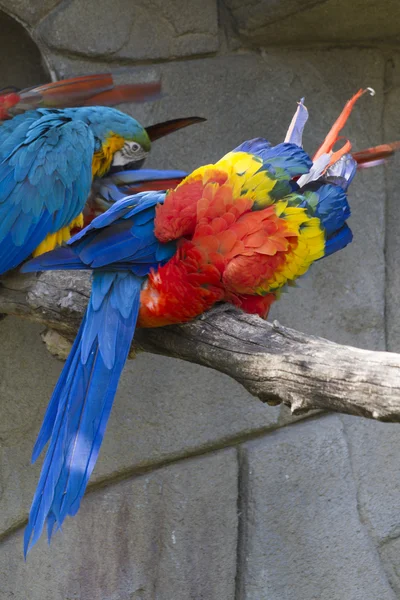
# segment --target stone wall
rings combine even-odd
[[[22,556],[22,531],[40,467],[30,465],[30,452],[48,400],[62,365],[47,353],[40,340],[40,328],[9,317],[0,323],[0,600],[392,600],[400,596],[400,438],[398,426],[327,414],[305,420],[293,419],[285,409],[265,407],[222,374],[174,360],[144,354],[126,367],[91,488],[77,517],[68,521],[49,547],[43,539],[24,563]],[[41,67],[37,48],[19,23],[1,14],[0,76],[5,84],[29,85],[49,78],[125,67],[120,79],[162,78],[166,97],[153,104],[123,107],[146,125],[167,118],[199,114],[209,121],[156,143],[149,165],[189,169],[217,158],[247,138],[262,135],[274,142],[281,141],[298,99],[304,95],[311,114],[304,145],[313,151],[346,101],[360,86],[373,86],[376,96],[362,98],[346,130],[357,148],[400,138],[399,104],[400,70],[400,4],[394,0],[354,0],[350,3],[339,0],[185,0],[141,0],[0,0],[0,7],[24,25],[42,52],[46,67]],[[361,171],[351,189],[353,244],[344,251],[318,264],[304,280],[275,306],[271,316],[285,324],[341,342],[376,349],[400,350],[400,203],[398,199],[400,157],[388,167]]]

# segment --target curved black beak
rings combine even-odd
[[[201,117],[189,117],[187,118],[180,118],[167,121],[156,124],[145,128],[147,133],[149,137],[152,142],[156,140],[169,134],[196,123],[200,123],[206,121],[206,119]]]

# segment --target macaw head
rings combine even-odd
[[[191,117],[187,118],[181,118],[165,121],[149,126],[144,129],[138,122],[133,119],[137,127],[134,135],[131,139],[126,132],[125,142],[121,149],[116,151],[113,158],[109,172],[110,173],[118,172],[140,168],[150,151],[152,142],[178,130],[193,124],[206,121],[206,119],[199,117]]]
[[[119,139],[120,135],[123,139],[122,146],[114,152],[110,167],[108,171],[110,173],[140,168],[143,164],[151,149],[151,141],[145,129],[136,121],[133,118],[134,124],[124,132],[120,128],[118,132],[113,132],[112,135]]]
[[[183,118],[164,122],[145,128],[137,121],[130,116],[113,108],[96,106],[72,109],[78,118],[84,120],[89,126],[93,133],[95,140],[95,149],[92,166],[93,177],[102,177],[113,172],[136,169],[140,168],[150,151],[152,141],[192,124],[206,120],[198,117]]]
[[[151,141],[144,128],[133,118],[128,115],[110,107],[84,107],[74,109],[79,119],[84,119],[89,126],[94,136],[95,145],[92,166],[93,177],[101,177],[112,170],[119,170],[139,168],[145,159],[151,148]]]

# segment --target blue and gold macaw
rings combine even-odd
[[[90,193],[93,180],[114,172],[141,167],[150,150],[151,141],[178,129],[203,120],[198,118],[178,119],[151,126],[147,130],[131,117],[109,106],[92,106],[93,103],[111,104],[132,99],[141,101],[156,93],[155,84],[139,84],[107,88],[109,76],[89,76],[56,83],[11,95],[13,100],[4,101],[10,94],[0,98],[0,118],[7,119],[0,127],[0,275],[18,266],[32,254],[37,256],[68,240],[73,229],[84,225],[83,211]],[[158,172],[158,179],[167,180],[175,177],[176,172]],[[77,107],[54,108],[74,103],[82,105]],[[145,173],[139,179],[145,180]],[[21,114],[15,114],[30,108]]]

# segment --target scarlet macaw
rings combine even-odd
[[[133,118],[109,106],[99,106],[94,104],[108,105],[123,101],[141,101],[159,94],[160,84],[138,84],[115,86],[111,75],[95,75],[49,84],[32,89],[0,96],[0,119],[8,119],[0,127],[0,275],[16,267],[33,253],[35,257],[69,239],[71,230],[84,225],[83,212],[94,179],[114,171],[140,167],[150,151],[151,141],[187,125],[204,120],[197,117],[170,121],[144,128]],[[158,178],[169,179],[176,177],[176,172],[158,172]]]
[[[120,200],[62,247],[28,262],[22,271],[91,269],[93,273],[92,294],[79,331],[51,399],[33,453],[34,461],[49,442],[38,485],[33,499],[24,541],[25,554],[38,539],[47,520],[49,541],[54,528],[60,528],[66,516],[76,514],[98,455],[120,376],[127,358],[135,327],[153,327],[189,321],[221,301],[228,301],[251,313],[266,317],[270,306],[285,286],[307,271],[312,263],[345,247],[353,238],[346,221],[351,213],[345,192],[358,166],[347,143],[337,154],[331,150],[351,109],[349,103],[312,161],[302,148],[302,131],[308,114],[301,101],[284,142],[274,147],[262,138],[247,141],[217,162],[197,169],[172,191],[142,193]]]

